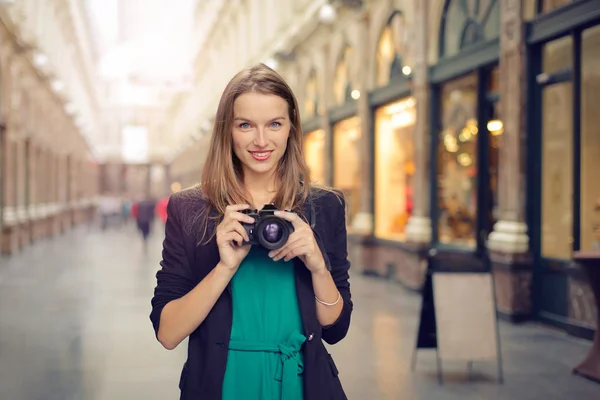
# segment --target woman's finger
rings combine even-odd
[[[311,248],[307,245],[301,245],[299,246],[294,247],[285,255],[284,260],[286,262],[296,257],[307,255]]]
[[[274,215],[290,222],[291,222],[295,230],[297,230],[306,225],[304,221],[297,213],[284,211],[276,211],[275,210]]]
[[[254,223],[255,219],[250,216],[237,211],[228,211],[224,216],[223,223],[227,223],[230,221],[235,221],[247,223]]]
[[[226,231],[229,232],[236,232],[241,235],[244,239],[245,241],[249,241],[249,237],[247,232],[239,221],[231,221],[230,222],[227,226]]]
[[[302,241],[303,237],[302,235],[298,235],[298,232],[295,232],[290,235],[285,245],[278,249],[272,251],[269,255],[272,257],[273,261],[277,261],[284,257],[292,246],[296,245],[298,242]]]
[[[237,243],[238,246],[242,246],[244,241],[244,238],[238,232],[234,231],[232,231],[225,235],[224,238],[227,242],[233,243]]]

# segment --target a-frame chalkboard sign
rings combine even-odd
[[[492,271],[440,270],[432,269],[431,254],[430,254],[425,282],[422,291],[422,300],[419,325],[411,362],[411,370],[415,371],[418,349],[436,349],[437,375],[439,383],[443,383],[442,360],[467,361],[469,381],[472,377],[472,361],[497,360],[498,382],[503,383],[502,361],[497,317],[493,276]]]

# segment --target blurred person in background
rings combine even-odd
[[[345,202],[342,195],[328,188],[312,186],[303,154],[301,124],[297,102],[290,88],[278,74],[267,66],[262,64],[239,72],[228,84],[219,103],[210,148],[203,171],[201,186],[173,194],[168,204],[168,215],[161,268],[158,272],[150,317],[158,340],[166,349],[174,349],[188,336],[188,358],[183,368],[180,386],[182,399],[346,399],[334,362],[323,343],[335,344],[345,337],[349,328],[352,309],[348,270]],[[284,246],[270,251],[258,245],[248,246],[249,236],[242,223],[253,224],[254,219],[241,211],[251,208],[260,210],[266,204],[274,204],[279,210],[276,215],[292,224],[293,231]]]
[[[156,207],[156,214],[160,219],[163,223],[166,223],[167,217],[167,209],[169,198],[167,197],[163,197],[157,202]]]
[[[136,221],[137,227],[140,233],[145,244],[147,244],[148,239],[151,233],[153,221],[154,221],[155,213],[156,202],[152,199],[148,197],[141,200],[133,205],[131,212]]]

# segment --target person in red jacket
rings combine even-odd
[[[156,215],[161,219],[163,223],[166,223],[167,217],[167,207],[169,199],[168,197],[164,197],[157,202],[156,209]]]

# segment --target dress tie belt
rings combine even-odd
[[[278,363],[276,371],[275,379],[282,382],[282,399],[288,399],[293,398],[293,394],[296,393],[298,381],[295,377],[303,372],[303,363],[300,357],[300,351],[302,344],[306,341],[306,337],[298,331],[293,331],[285,344],[271,344],[254,341],[232,340],[229,343],[229,350],[240,351],[280,353],[280,362]]]

